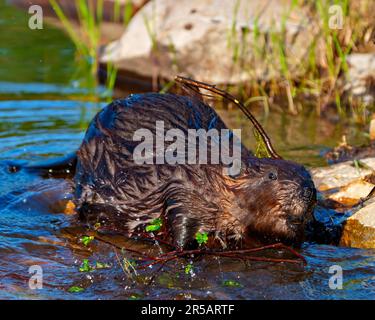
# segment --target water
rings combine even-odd
[[[12,174],[8,172],[7,161],[35,161],[65,154],[77,149],[90,119],[105,103],[97,102],[93,93],[82,86],[87,82],[72,44],[61,31],[47,26],[41,31],[32,31],[27,28],[27,14],[10,7],[0,0],[0,218],[0,299],[142,299],[146,298],[159,299],[173,298],[182,299],[204,298],[209,299],[368,299],[375,298],[375,251],[305,243],[301,251],[308,261],[308,266],[254,262],[246,264],[228,259],[204,258],[193,261],[193,276],[183,271],[189,260],[180,260],[176,265],[172,263],[156,274],[152,284],[147,284],[157,268],[138,271],[138,275],[125,273],[118,262],[124,258],[131,259],[137,257],[120,251],[117,247],[130,247],[147,252],[161,250],[148,244],[127,241],[118,236],[96,239],[87,247],[80,243],[79,238],[87,232],[79,225],[75,216],[63,213],[66,202],[71,198],[71,182],[67,179],[47,179],[23,172]],[[334,146],[345,131],[353,142],[363,142],[363,129],[351,125],[346,129],[333,120],[323,120],[316,117],[312,109],[297,117],[291,117],[281,112],[272,112],[266,120],[260,109],[255,112],[273,138],[277,148],[283,156],[310,166],[324,165],[324,161],[319,155],[325,148]],[[253,140],[246,120],[235,110],[219,112],[232,128],[243,128],[245,143],[252,147]],[[43,271],[43,290],[33,290],[29,289],[29,268],[33,265],[40,265]],[[343,270],[343,290],[333,290],[329,288],[329,267],[339,265]],[[97,270],[88,273],[80,272],[79,267],[85,258],[93,266],[96,262],[107,263],[111,268]],[[223,284],[227,279],[239,282],[239,287],[228,287]],[[84,291],[77,293],[68,292],[72,286],[84,287]]]

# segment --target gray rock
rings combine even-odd
[[[320,191],[324,191],[336,188],[342,188],[347,186],[360,180],[363,180],[367,175],[372,174],[375,169],[375,158],[366,158],[360,160],[366,167],[357,168],[353,165],[353,161],[349,161],[333,165],[327,167],[317,168],[312,169],[311,171],[315,185]]]
[[[207,1],[195,0],[160,0],[149,2],[135,15],[121,38],[105,47],[101,57],[101,62],[112,62],[121,69],[147,77],[158,75],[166,79],[173,79],[177,73],[211,83],[236,83],[253,79],[269,80],[282,77],[278,39],[284,43],[288,66],[295,66],[288,69],[294,77],[302,72],[301,63],[305,59],[309,46],[319,34],[317,24],[312,23],[305,8],[296,7],[289,11],[292,1],[286,0],[251,0],[234,1],[230,0],[211,0]],[[267,60],[263,51],[266,47],[267,52],[274,50],[274,56]],[[282,28],[285,22],[285,39],[276,36]]]

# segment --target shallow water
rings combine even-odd
[[[0,216],[0,299],[141,299],[145,298],[160,299],[170,298],[185,299],[197,298],[216,299],[375,299],[375,250],[364,250],[306,243],[301,250],[308,262],[307,266],[253,262],[247,264],[222,258],[203,258],[193,262],[193,274],[186,274],[184,270],[189,260],[181,260],[176,265],[172,263],[156,274],[153,284],[147,284],[157,268],[138,270],[138,274],[124,272],[119,263],[119,259],[136,257],[114,248],[124,246],[138,249],[146,252],[165,249],[146,244],[126,241],[120,237],[97,238],[86,248],[78,239],[88,232],[78,224],[75,215],[63,214],[65,202],[72,197],[70,180],[58,179],[45,179],[33,174],[22,172],[11,174],[8,170],[8,161],[33,161],[70,153],[78,148],[88,123],[93,116],[106,103],[94,101],[92,91],[84,88],[83,84],[87,82],[75,57],[74,47],[61,31],[47,26],[41,31],[32,31],[27,28],[27,15],[6,5],[4,1],[0,0]],[[335,145],[343,133],[347,133],[350,140],[358,143],[363,141],[362,129],[351,125],[346,129],[333,121],[321,120],[315,116],[313,110],[307,110],[296,118],[274,110],[267,119],[259,109],[257,115],[272,137],[277,148],[283,156],[310,166],[324,165],[324,161],[319,155],[324,149]],[[230,127],[243,129],[245,144],[253,146],[253,139],[247,123],[238,111],[218,111]],[[339,265],[343,270],[343,290],[333,290],[329,288],[329,267]],[[31,290],[28,285],[31,275],[28,271],[31,265],[40,265],[43,271],[43,289]],[[97,262],[109,264],[109,268],[86,273],[78,271],[83,259],[88,259],[92,266]],[[240,286],[227,287],[225,280],[236,280]],[[77,293],[67,291],[73,286],[83,287],[84,291]],[[104,89],[99,87],[94,89],[100,93]]]

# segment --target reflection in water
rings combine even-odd
[[[152,284],[147,283],[158,267],[135,274],[126,272],[121,265],[125,256],[128,262],[137,258],[133,254],[120,251],[117,247],[128,246],[147,252],[164,249],[143,243],[129,242],[120,237],[97,237],[87,248],[78,239],[87,233],[85,227],[78,225],[75,215],[63,214],[66,202],[71,198],[72,186],[71,181],[62,179],[46,179],[22,171],[12,174],[8,170],[8,161],[34,161],[70,153],[78,148],[88,123],[104,103],[88,102],[97,100],[79,86],[81,82],[74,59],[74,48],[60,31],[46,27],[42,32],[30,32],[26,27],[25,14],[7,6],[0,0],[0,28],[6,25],[8,32],[0,32],[0,243],[0,299],[39,298],[126,299],[149,298],[157,299],[172,298],[253,299],[321,299],[344,298],[375,298],[375,258],[374,251],[305,243],[302,252],[308,260],[308,267],[283,264],[244,263],[223,258],[208,258],[193,260],[194,276],[185,273],[185,268],[190,260],[181,260],[174,264],[167,265],[155,278]],[[332,122],[316,118],[313,109],[298,117],[291,117],[279,112],[272,112],[267,119],[262,119],[262,112],[256,112],[275,142],[277,148],[283,156],[311,166],[324,164],[318,153],[324,148],[335,145],[345,129]],[[239,112],[233,110],[219,112],[231,128],[243,128],[243,140],[249,147],[253,145],[252,134],[248,123]],[[42,290],[33,291],[28,288],[29,277],[28,268],[36,264],[42,266],[44,279]],[[336,264],[343,268],[343,290],[329,290],[329,267]],[[88,273],[78,271],[84,259],[88,259],[90,266],[102,265],[107,266]],[[361,141],[360,131],[349,127],[349,137],[355,141]],[[241,283],[237,288],[223,285],[227,279]],[[67,291],[73,286],[83,287],[84,291],[77,293]]]

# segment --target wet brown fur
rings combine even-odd
[[[240,175],[234,177],[223,174],[224,164],[179,164],[175,165],[163,164],[148,164],[138,165],[133,160],[133,150],[139,142],[133,141],[133,135],[136,129],[147,128],[155,134],[155,120],[164,120],[165,129],[178,128],[186,132],[188,128],[195,129],[226,129],[225,125],[212,108],[197,99],[179,95],[150,93],[139,95],[132,95],[125,99],[114,101],[95,116],[88,129],[79,151],[75,177],[75,202],[82,220],[90,224],[100,222],[103,228],[110,231],[120,232],[128,236],[134,236],[144,231],[146,225],[156,218],[161,217],[164,224],[165,236],[178,247],[186,247],[196,244],[195,239],[196,232],[207,232],[215,242],[224,247],[233,244],[238,245],[251,236],[267,241],[299,244],[303,240],[305,224],[310,220],[316,196],[315,187],[307,170],[302,166],[293,162],[279,159],[257,159],[243,145],[241,157],[242,162]],[[212,150],[212,140],[207,150]]]

